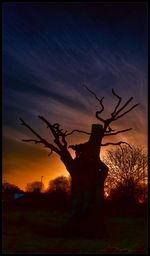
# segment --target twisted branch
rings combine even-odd
[[[50,128],[50,130],[52,133],[55,139],[54,141],[60,149],[63,149],[64,147],[67,148],[67,141],[65,140],[66,132],[64,133],[63,134],[62,129],[58,128],[61,126],[57,123],[56,123],[52,125],[50,123],[47,119],[42,116],[38,116],[43,122],[47,124],[47,128]],[[60,137],[61,137],[63,144],[63,146],[60,141]]]
[[[114,110],[111,114],[112,118],[113,117],[117,110],[117,109],[119,106],[122,100],[122,98],[114,92],[113,88],[112,91],[113,95],[117,97],[119,100]]]
[[[118,116],[119,113],[126,108],[129,103],[133,100],[133,97],[129,98],[129,100],[127,100],[127,102],[117,111],[118,108],[122,100],[122,98],[114,92],[113,88],[112,91],[112,93],[119,99],[118,103],[115,108],[116,109],[112,112],[111,117],[112,115],[111,121],[114,121],[120,118],[129,112],[137,106],[140,104],[136,104],[126,111],[120,115]]]
[[[116,120],[120,118],[129,112],[137,106],[140,104],[136,104],[133,106],[128,110],[119,116],[118,116],[113,120]],[[119,110],[119,112],[120,112],[120,111]],[[115,114],[115,116],[116,116],[116,115]]]
[[[99,116],[99,114],[103,112],[104,108],[103,101],[104,97],[103,97],[100,99],[98,98],[96,94],[92,91],[85,85],[83,85],[90,93],[94,95],[94,96],[100,104],[101,108],[101,110],[100,111],[96,111],[96,118],[103,122],[106,121],[104,119]]]
[[[118,131],[114,133],[111,133],[107,134],[109,133],[103,135],[106,136],[116,135],[120,133],[126,132],[132,130],[132,128],[128,128],[130,129],[126,129]]]
[[[103,146],[114,145],[127,144],[131,149],[133,148],[129,145],[131,144],[126,143],[128,142],[121,141],[117,143],[114,143],[110,142],[103,144],[100,145]]]
[[[130,97],[132,98],[128,98],[130,99],[118,110],[114,116],[114,117],[118,115],[129,103],[133,100],[133,97]]]
[[[100,100],[95,93],[86,86],[84,84],[84,86],[96,99],[100,104],[101,108],[101,110],[100,111],[96,111],[96,118],[103,122],[104,123],[104,127],[103,128],[105,133],[108,132],[109,134],[110,130],[110,128],[107,132],[107,127],[108,129],[111,122],[116,120],[124,116],[125,115],[137,106],[140,104],[136,104],[134,105],[126,111],[118,116],[119,113],[124,110],[133,99],[133,97],[129,98],[125,104],[119,109],[118,109],[121,103],[122,99],[114,90],[115,89],[112,89],[112,93],[116,98],[117,96],[118,101],[115,107],[113,112],[111,114],[111,118],[104,119],[99,115],[103,112],[104,108],[103,101],[104,97],[103,96]],[[117,133],[111,134],[114,135],[115,135],[121,132],[129,131],[127,130],[129,129],[121,131],[120,131]],[[111,135],[110,133],[109,135]]]
[[[84,131],[76,129],[74,131],[73,129],[70,133],[66,133],[65,137],[66,136],[69,136],[73,134],[75,132],[83,133],[88,135],[92,135],[90,134],[92,133]]]
[[[43,138],[28,125],[22,118],[19,118],[21,122],[21,125],[25,126],[27,128],[38,138],[39,138],[39,140],[31,139],[25,139],[21,141],[28,142],[35,142],[36,144],[40,143],[45,145],[44,146],[50,149],[60,155],[60,152],[58,148],[57,148],[53,145],[48,142]]]

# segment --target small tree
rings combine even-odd
[[[71,188],[70,179],[64,176],[60,176],[50,181],[49,183],[47,192],[55,192],[59,193],[63,192],[65,193],[69,193]]]
[[[127,147],[129,146],[123,145],[125,146],[120,146],[116,149],[112,149],[108,150],[106,155],[103,159],[106,164],[109,168],[109,173],[106,182],[106,189],[109,188],[111,189],[108,192],[112,198],[119,200],[123,198],[127,200],[128,201],[135,201],[140,199],[142,193],[144,193],[144,186],[146,182],[147,184],[147,157],[142,148],[137,146]]]
[[[42,191],[44,188],[44,184],[42,182],[38,181],[33,181],[35,182],[29,183],[26,185],[26,192],[30,192],[37,193],[43,192]]]
[[[3,194],[2,192],[3,202],[4,202],[8,200],[12,200],[17,192],[17,194],[22,194],[23,192],[19,187],[14,184],[12,184],[8,182],[3,182],[2,185],[2,190]]]
[[[23,192],[19,187],[14,184],[12,184],[8,182],[4,182],[2,185],[2,189],[3,193],[10,194],[18,193],[19,192]]]

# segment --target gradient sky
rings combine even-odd
[[[133,104],[140,103],[140,105],[127,115],[115,122],[112,127],[116,129],[123,129],[133,127],[132,131],[109,137],[109,141],[116,141],[123,140],[131,144],[139,145],[147,148],[147,95],[148,91],[147,80],[147,5],[143,3],[111,3],[107,4],[81,3],[76,4],[58,3],[3,3],[3,130],[3,179],[15,184],[24,190],[26,183],[38,180],[44,175],[43,181],[46,187],[49,180],[60,175],[69,175],[57,155],[48,156],[48,151],[43,146],[21,142],[22,139],[35,138],[26,128],[20,125],[19,117],[21,117],[45,138],[50,139],[49,133],[44,124],[37,118],[38,114],[45,116],[51,123],[58,122],[67,130],[78,129],[90,131],[92,123],[98,123],[95,117],[95,113],[100,107],[95,100],[82,85],[84,83],[100,97],[105,96],[104,102],[105,108],[104,117],[109,117],[116,101],[111,92],[112,88],[122,97],[124,101],[133,96]],[[67,140],[72,144],[85,142],[89,136],[82,134],[75,134]],[[106,146],[101,152],[105,155]]]

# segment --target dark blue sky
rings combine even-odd
[[[81,3],[75,4],[59,3],[55,4],[35,3],[3,3],[3,119],[4,129],[3,129],[5,153],[5,158],[11,165],[5,167],[5,171],[12,174],[20,165],[15,160],[15,167],[9,157],[11,152],[21,160],[23,157],[20,151],[24,152],[26,147],[31,150],[31,145],[24,145],[20,140],[25,137],[30,137],[29,133],[19,125],[19,116],[23,117],[27,121],[47,136],[45,132],[45,127],[40,123],[36,116],[40,113],[53,122],[60,122],[66,129],[79,128],[89,130],[92,122],[97,122],[94,115],[98,107],[94,100],[83,87],[82,84],[86,83],[88,87],[94,90],[99,97],[105,96],[106,100],[106,111],[111,111],[113,102],[111,91],[113,87],[125,100],[134,95],[134,100],[141,103],[140,107],[126,118],[116,125],[122,128],[126,128],[129,119],[131,121],[129,125],[135,129],[135,134],[124,138],[135,143],[140,135],[145,147],[147,138],[146,134],[147,108],[147,5],[144,3],[111,3],[107,4]]]

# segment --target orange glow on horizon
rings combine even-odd
[[[35,163],[29,162],[24,161],[25,166],[21,169],[18,171],[20,163],[19,162],[17,158],[10,162],[15,166],[12,169],[13,176],[11,173],[9,174],[5,171],[3,171],[3,180],[16,185],[21,189],[25,191],[25,188],[27,184],[35,181],[41,181],[41,176],[43,176],[42,182],[43,182],[45,190],[48,186],[48,182],[53,179],[59,176],[68,176],[68,172],[67,172],[65,167],[58,157],[54,156],[50,159],[46,154],[44,158],[39,159],[39,161]],[[3,165],[4,170],[8,170],[8,163],[4,161]],[[15,168],[16,164],[14,163],[18,161],[18,165],[16,169]]]
[[[49,152],[40,145],[36,145],[31,143],[22,143],[20,138],[19,140],[7,140],[4,146],[3,161],[3,178],[8,182],[16,185],[24,191],[27,184],[36,181],[41,181],[41,176],[44,176],[42,181],[43,181],[45,189],[48,187],[48,182],[53,179],[59,176],[68,176],[69,174],[64,165],[61,161],[59,157],[54,152],[49,158],[48,155]],[[131,144],[141,146],[141,141],[147,154],[147,140],[146,127],[144,127],[142,132],[137,131],[133,131],[116,135],[118,136],[111,136],[105,139],[105,142],[112,142],[125,141]],[[68,144],[78,144],[86,142],[89,138],[89,136],[80,133],[73,136],[68,137]],[[107,150],[115,146],[108,146],[106,147],[102,147],[101,152],[101,159],[105,155]],[[75,154],[71,149],[70,152],[74,159]],[[115,127],[115,129],[120,130],[123,128]],[[88,132],[89,128],[86,129]]]
[[[47,154],[44,150],[43,154],[41,154],[41,159],[39,156],[36,161],[32,161],[32,157],[30,160],[26,158],[22,160],[17,155],[12,158],[10,156],[3,160],[3,180],[16,185],[21,189],[25,191],[25,188],[27,184],[35,181],[41,181],[41,176],[44,176],[42,180],[42,181],[44,185],[44,189],[47,189],[49,181],[59,176],[69,176],[69,174],[64,165],[61,161],[59,157],[55,154],[47,158]],[[110,149],[110,147],[103,147],[101,151],[101,159],[105,154],[107,149]],[[11,166],[11,173],[6,172]],[[74,157],[74,154],[71,155]],[[145,148],[147,148],[146,145]]]

